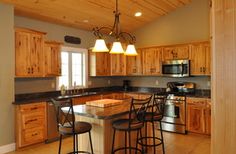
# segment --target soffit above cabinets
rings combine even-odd
[[[15,13],[16,15],[28,17],[36,19],[50,22],[69,26],[86,30],[92,30],[93,27],[112,26],[114,18],[113,12],[115,9],[115,0],[51,0],[0,0],[2,2],[15,5]],[[130,32],[141,27],[146,24],[157,19],[162,16],[167,14],[174,10],[187,4],[191,2],[191,0],[119,0],[119,9],[121,13],[121,29],[124,31]],[[136,17],[133,15],[137,12],[142,12],[142,17]]]

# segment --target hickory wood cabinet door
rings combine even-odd
[[[190,133],[191,132],[210,135],[211,133],[211,106],[207,104],[209,104],[207,99],[203,98],[187,98],[187,129]]]
[[[44,142],[46,139],[47,130],[46,113],[46,103],[44,102],[38,102],[34,103],[21,105],[17,105],[16,108],[16,145],[17,149],[20,148],[37,143]]]
[[[110,76],[111,72],[110,66],[111,68],[110,60],[110,56],[108,52],[102,52],[98,53],[97,51],[97,53],[90,51],[89,52],[89,56],[90,72],[90,76]]]
[[[190,54],[191,71],[191,75],[210,75],[211,73],[211,55],[210,46],[209,42],[201,42],[203,43],[198,43],[192,44],[190,45],[191,49]]]
[[[126,56],[122,54],[110,54],[111,62],[111,75],[114,76],[122,76],[126,75]]]
[[[44,45],[45,64],[45,76],[60,76],[61,74],[61,44],[60,42],[56,42],[46,41]]]
[[[137,49],[137,51],[138,55],[136,56],[127,56],[127,60],[126,64],[127,68],[127,75],[142,75],[142,51],[141,49]]]
[[[44,53],[43,49],[44,45],[44,37],[45,33],[26,29],[18,28],[16,28],[15,33],[15,69],[16,77],[43,77],[44,75]]]
[[[157,47],[153,47],[151,48],[146,48],[142,50],[142,54],[143,58],[142,57],[143,69],[143,75],[160,75],[161,73],[161,62],[162,48]]]
[[[162,59],[163,61],[168,60],[186,59],[190,58],[189,57],[189,45],[185,44],[187,45],[181,45],[167,46],[163,47],[162,55]]]

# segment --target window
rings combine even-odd
[[[88,53],[87,49],[76,48],[68,47],[62,47],[61,58],[61,65],[62,73],[60,77],[58,79],[58,90],[63,85],[70,89],[74,88],[75,86],[78,87],[87,87],[87,51]]]

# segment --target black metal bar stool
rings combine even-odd
[[[53,103],[54,107],[55,107],[57,120],[58,126],[58,130],[60,134],[60,138],[58,154],[62,153],[61,152],[62,135],[63,136],[73,136],[73,152],[69,152],[72,153],[85,153],[90,154],[90,152],[84,151],[79,151],[78,148],[78,136],[79,134],[88,133],[89,135],[90,144],[91,148],[91,154],[93,154],[93,149],[92,145],[91,134],[90,132],[92,128],[92,126],[90,123],[78,121],[75,121],[74,111],[73,108],[73,104],[71,99],[62,100],[58,101],[53,99],[52,98],[50,103]]]
[[[164,140],[163,135],[161,121],[163,117],[165,104],[166,98],[166,96],[158,97],[158,95],[154,95],[152,103],[151,102],[147,110],[147,111],[144,116],[145,134],[146,135],[142,137],[142,134],[141,137],[139,139],[138,144],[146,148],[145,152],[147,149],[147,147],[153,147],[153,154],[156,154],[156,146],[162,145],[162,150],[163,154],[165,154]],[[155,122],[158,122],[159,124],[160,137],[156,137],[155,132]],[[147,132],[148,128],[147,127],[148,123],[151,123],[152,125],[152,135],[148,136]],[[148,141],[152,141],[152,143],[148,143]]]
[[[118,151],[122,151],[126,154],[127,152],[127,150],[129,150],[129,154],[131,154],[131,151],[135,151],[135,153],[140,152],[138,153],[142,153],[142,149],[139,149],[138,146],[138,142],[139,134],[144,125],[144,121],[140,121],[142,120],[145,113],[148,105],[150,102],[152,98],[152,96],[149,97],[149,98],[141,100],[135,99],[132,98],[131,101],[129,114],[129,118],[127,119],[120,119],[113,122],[112,126],[114,130],[113,136],[112,147],[112,152],[110,153],[114,154]],[[125,134],[125,147],[121,147],[116,149],[114,149],[114,145],[115,141],[116,131],[123,131]],[[131,142],[131,132],[132,132],[135,131],[137,132],[136,146],[134,147],[132,147]],[[127,146],[127,133],[128,135],[129,146]]]

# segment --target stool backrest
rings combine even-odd
[[[149,95],[151,96],[145,99],[136,99],[132,98],[131,101],[130,109],[129,114],[129,129],[131,126],[132,125],[136,123],[140,123],[140,122],[144,123],[144,120],[143,120],[148,106],[152,99],[152,95]]]
[[[57,120],[58,128],[61,127],[68,127],[72,128],[72,129],[74,133],[75,118],[74,113],[72,100],[70,99],[61,100],[57,100],[51,99],[51,101],[53,104],[55,108],[55,111]]]
[[[154,94],[153,98],[152,103],[149,104],[148,112],[153,114],[152,115],[152,117],[151,115],[152,120],[156,119],[155,117],[157,116],[161,118],[157,118],[160,120],[162,119],[164,114],[165,108],[166,96],[161,96],[160,98],[158,94]]]

